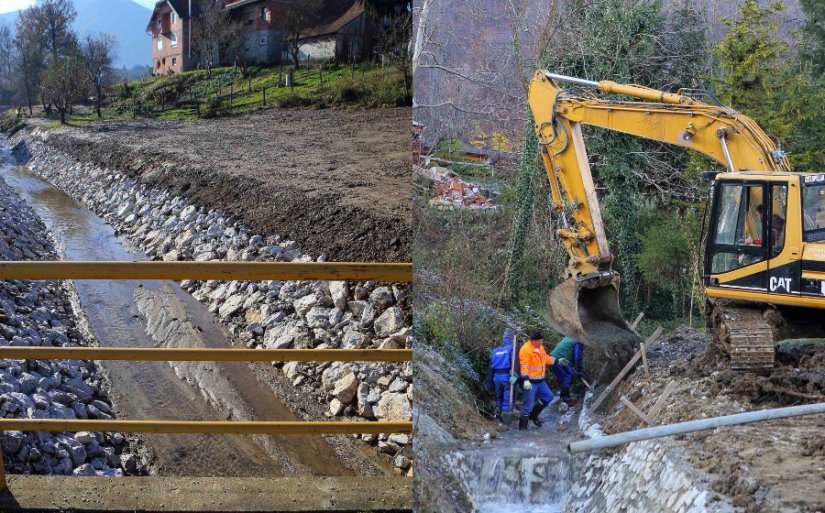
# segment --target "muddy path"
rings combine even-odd
[[[47,143],[83,162],[90,162],[128,174],[146,184],[165,188],[197,205],[222,210],[237,217],[256,234],[276,234],[294,240],[333,261],[409,261],[412,236],[410,200],[412,193],[409,166],[410,136],[410,110],[406,108],[356,110],[275,110],[233,118],[193,122],[154,120],[112,120],[48,131]]]
[[[171,476],[270,476],[311,474],[322,475],[350,475],[358,472],[337,456],[323,438],[311,437],[269,438],[261,443],[248,436],[190,435],[147,435],[146,440],[154,451],[159,474]],[[227,332],[204,307],[172,282],[144,281],[80,281],[75,284],[81,308],[101,346],[142,347],[160,345],[147,334],[147,327],[150,321],[135,302],[136,294],[157,294],[159,298],[172,296],[176,319],[185,319],[186,331],[173,331],[176,335],[191,336],[193,345],[204,347],[231,347],[232,343]],[[127,419],[222,420],[228,417],[225,411],[206,399],[204,391],[179,377],[180,370],[165,362],[113,362],[100,362],[110,377],[112,399],[118,409],[119,417]],[[20,168],[4,166],[1,177],[32,206],[53,234],[66,260],[138,260],[147,258],[143,254],[125,246],[106,223],[66,194]],[[230,365],[215,364],[213,369],[224,387],[217,392],[227,395],[216,399],[238,404],[248,417],[259,420],[295,420],[296,416],[267,386],[256,379],[256,374],[244,362]]]

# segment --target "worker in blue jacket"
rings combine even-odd
[[[514,332],[511,328],[507,328],[504,332],[503,339],[501,345],[492,350],[490,366],[488,370],[487,379],[488,386],[495,391],[496,399],[496,418],[500,418],[503,413],[510,412],[511,407],[510,402],[510,385],[517,381],[517,377],[512,372],[512,368],[514,345]]]
[[[584,348],[582,344],[575,340],[569,337],[564,337],[556,346],[551,353],[555,360],[552,368],[559,385],[561,400],[565,402],[570,406],[574,405],[576,401],[571,397],[571,389],[574,378],[582,379],[583,375],[583,356]],[[566,360],[566,365],[559,363]]]

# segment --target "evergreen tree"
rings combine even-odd
[[[800,0],[801,6],[806,18],[804,29],[806,36],[804,39],[803,55],[812,63],[815,72],[819,75],[825,74],[825,3],[821,0]]]

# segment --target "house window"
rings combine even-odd
[[[177,47],[178,43],[178,41],[176,33],[171,33],[171,38],[170,36],[171,42],[171,47]]]
[[[166,61],[165,56],[162,60],[162,65],[164,66],[166,65]]]
[[[174,24],[177,22],[177,13],[173,11],[171,15],[171,23]]]
[[[157,40],[157,50],[160,51],[163,49],[163,41],[162,37],[159,36]]]
[[[267,37],[266,35],[262,35],[259,40],[259,44],[264,47],[267,43]]]
[[[177,64],[177,59],[178,58],[174,57],[172,59],[172,67],[175,67]]]
[[[162,24],[160,16],[157,20],[157,28],[160,29]]]
[[[270,20],[269,15],[269,11],[268,7],[264,6],[261,10],[261,17],[262,21],[269,22]]]

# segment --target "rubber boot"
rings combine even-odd
[[[539,418],[540,413],[546,408],[547,404],[542,402],[537,402],[530,414],[529,418],[536,426],[540,427],[544,424]]]
[[[524,415],[521,415],[519,421],[519,430],[527,430],[528,428],[528,423],[529,417]]]

